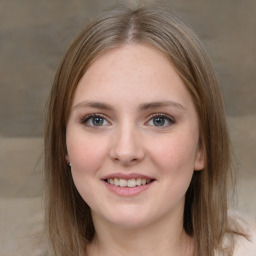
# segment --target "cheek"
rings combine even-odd
[[[99,139],[95,139],[95,137],[91,137],[87,136],[88,137],[84,138],[80,136],[73,136],[67,139],[67,147],[69,159],[72,164],[73,169],[77,171],[75,172],[81,172],[85,175],[89,172],[93,172],[97,170],[101,165],[107,153],[107,145],[106,141]]]
[[[194,164],[197,146],[197,142],[193,136],[189,136],[189,134],[176,134],[167,138],[159,143],[155,143],[154,149],[151,151],[155,162],[157,165],[161,166],[162,172],[168,176],[173,175],[177,178],[177,177],[193,173],[194,169]]]
[[[96,139],[89,136],[73,136],[75,135],[67,137],[67,144],[68,156],[71,163],[71,171],[74,183],[78,191],[84,200],[88,205],[93,206],[97,198],[94,188],[96,185],[98,172],[104,161],[107,150],[106,147],[108,146],[102,140]]]

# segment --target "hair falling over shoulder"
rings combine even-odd
[[[174,14],[154,6],[145,5],[134,8],[129,7],[118,7],[102,14],[86,26],[70,47],[60,65],[54,80],[47,107],[45,130],[45,181],[46,217],[47,231],[54,256],[77,256],[84,255],[87,243],[91,241],[94,235],[94,228],[89,207],[80,196],[74,185],[68,164],[66,162],[66,125],[68,120],[73,97],[78,83],[84,73],[97,57],[112,49],[125,44],[144,44],[152,46],[162,52],[169,60],[183,81],[192,97],[198,113],[200,126],[200,146],[205,150],[206,166],[203,171],[195,172],[186,195],[184,213],[184,229],[186,233],[194,238],[195,248],[195,256],[207,255],[214,256],[216,251],[221,255],[229,256],[233,255],[234,239],[236,235],[244,235],[235,220],[228,217],[228,198],[230,201],[235,184],[234,166],[222,99],[218,85],[212,65],[206,52],[198,39],[183,21]]]

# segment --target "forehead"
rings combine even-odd
[[[77,104],[81,100],[92,100],[113,102],[118,101],[128,102],[135,99],[138,100],[138,105],[144,98],[146,102],[155,101],[166,101],[174,99],[184,104],[191,101],[190,96],[185,86],[169,60],[158,50],[152,47],[143,45],[125,45],[114,49],[98,57],[88,69],[79,82],[76,91],[73,104]]]

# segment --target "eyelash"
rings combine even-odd
[[[83,115],[80,119],[81,124],[82,124],[86,125],[86,124],[89,120],[93,118],[101,118],[104,120],[102,121],[107,121],[109,124],[109,122],[104,114],[96,113],[98,114],[91,114],[84,116]],[[87,126],[92,127],[98,127],[95,125],[96,126],[90,125],[87,124]]]
[[[160,127],[158,128],[169,126],[176,123],[176,120],[172,117],[164,113],[153,113],[155,114],[151,114],[148,121],[147,122],[147,123],[151,121],[155,118],[163,118],[169,122],[169,124],[168,125],[160,126],[155,125],[155,127]]]
[[[152,125],[150,126],[161,128],[168,127],[176,123],[175,119],[164,113],[155,113],[150,115],[147,122],[145,123],[147,124],[152,121],[154,122],[154,119],[159,118],[163,118],[164,120],[164,124],[162,125],[155,125],[155,123]],[[89,127],[101,127],[106,125],[91,125],[87,123],[93,118],[99,118],[103,120],[103,123],[106,122],[110,123],[104,114],[96,113],[98,114],[91,114],[84,116],[83,115],[80,119],[81,124],[87,125]],[[169,123],[167,124],[166,125],[166,120]]]

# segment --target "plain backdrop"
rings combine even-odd
[[[43,219],[42,190],[42,172],[43,168],[42,157],[42,143],[44,112],[44,108],[58,64],[75,35],[79,32],[85,23],[101,11],[118,1],[76,0],[72,1],[62,0],[46,0],[42,1],[30,0],[0,0],[0,252],[1,256],[23,255],[40,256],[45,255],[44,245],[36,246],[31,239],[42,229]],[[202,40],[212,59],[215,67],[223,94],[232,141],[240,163],[237,209],[248,218],[256,219],[256,205],[255,201],[256,187],[256,73],[255,65],[256,61],[256,0],[218,0],[214,1],[186,0],[176,0],[174,1],[151,1],[158,3],[163,3],[174,10],[188,22]]]

